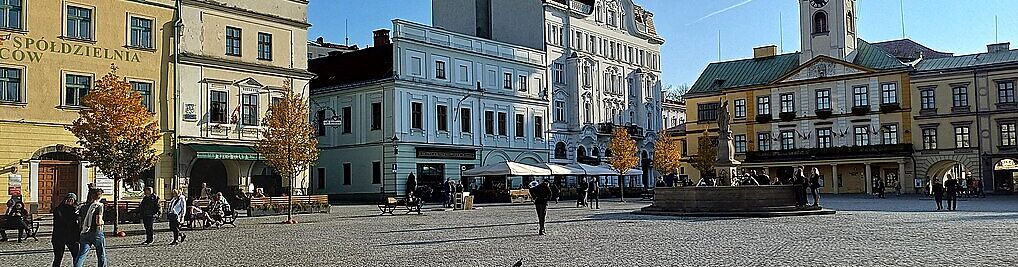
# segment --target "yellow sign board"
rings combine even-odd
[[[19,62],[32,62],[36,63],[42,61],[48,55],[65,56],[63,55],[89,57],[126,62],[140,62],[139,53],[126,49],[113,49],[101,47],[75,41],[69,41],[57,38],[54,40],[47,40],[45,37],[41,38],[35,38],[22,35],[13,34],[9,34],[5,36],[0,36],[0,60],[11,60]]]

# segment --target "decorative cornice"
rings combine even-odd
[[[296,27],[306,30],[312,25],[305,21],[301,21],[257,12],[227,5],[223,3],[220,3],[208,0],[181,0],[181,5],[189,5],[201,8],[220,11],[234,15],[248,17],[270,21]],[[290,1],[303,4],[307,4],[307,1],[301,0],[290,0]]]
[[[271,66],[226,59],[186,53],[179,54],[181,63],[213,66],[221,68],[255,72],[264,74],[275,75],[281,75],[296,78],[310,79],[314,77],[314,74],[306,70]]]

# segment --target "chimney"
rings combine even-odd
[[[990,53],[1000,52],[1009,51],[1009,47],[1010,43],[1008,42],[1003,42],[1005,43],[1001,43],[991,44],[987,45],[987,52]]]
[[[753,49],[754,53],[754,59],[770,57],[777,55],[777,46],[775,45],[767,45],[769,46],[758,47]]]
[[[374,35],[373,42],[375,47],[381,46],[385,45],[390,44],[389,36],[389,32],[391,32],[387,29],[381,29],[373,31]]]
[[[320,45],[324,44],[324,38],[320,36],[316,39],[316,43]]]

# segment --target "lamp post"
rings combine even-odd
[[[398,190],[398,175],[397,171],[398,153],[398,144],[399,140],[398,136],[395,132],[394,134],[390,139],[391,144],[393,149],[393,157],[392,170],[394,177],[393,181],[394,184],[392,189],[393,191],[393,195],[395,196],[399,195]],[[383,195],[384,193],[384,181],[383,183]]]

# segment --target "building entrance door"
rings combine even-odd
[[[79,176],[77,162],[43,161],[39,167],[39,196],[40,211],[47,211],[59,204],[67,193],[73,192],[77,192]]]

